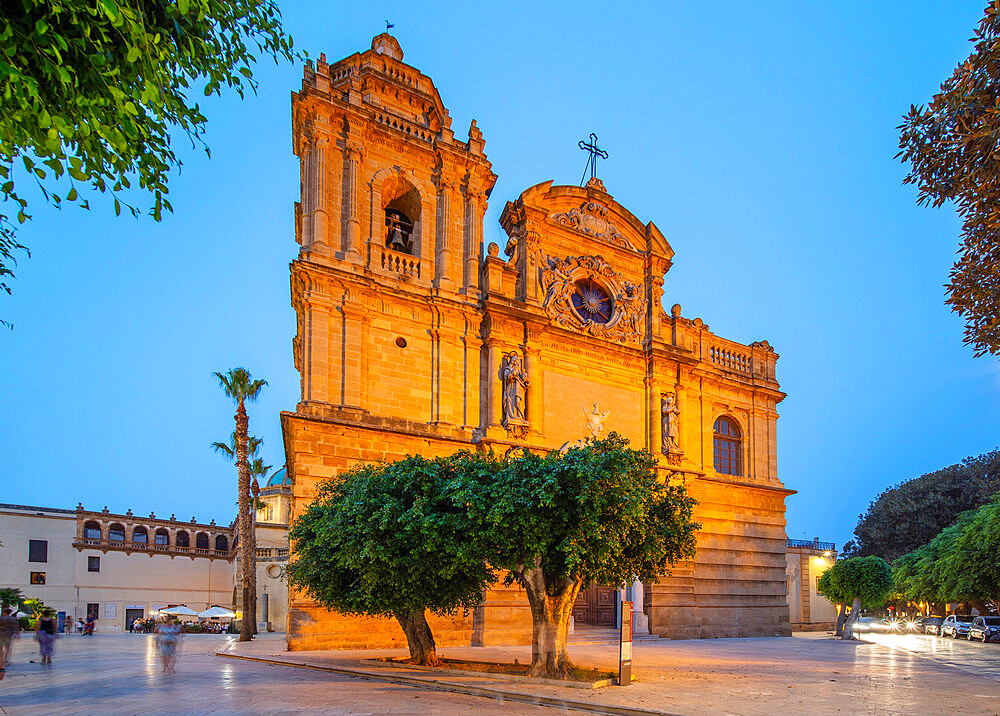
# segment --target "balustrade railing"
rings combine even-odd
[[[414,277],[419,278],[421,271],[421,263],[419,258],[411,255],[395,251],[388,248],[381,248],[381,265],[382,269],[408,277]]]
[[[786,547],[805,548],[811,548],[826,551],[835,551],[835,543],[829,542],[823,542],[816,540],[807,540],[786,538]]]
[[[231,556],[230,550],[214,550],[216,549],[171,545],[142,543],[126,541],[80,537],[75,540],[74,546],[81,548],[85,547],[126,551],[150,551],[162,553],[169,553],[194,554],[214,557],[227,558]]]
[[[710,347],[709,357],[712,363],[724,369],[746,374],[751,374],[753,366],[751,356],[731,349],[714,345]]]

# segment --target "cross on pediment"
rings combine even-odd
[[[608,152],[600,148],[597,144],[598,136],[592,132],[589,136],[589,142],[582,140],[577,143],[580,149],[588,152],[588,158],[584,173],[580,183],[583,187],[589,169],[591,179],[595,178],[596,172],[596,164],[598,157],[605,159],[609,158]]]

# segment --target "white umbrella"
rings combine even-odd
[[[180,605],[172,607],[167,607],[160,610],[159,613],[168,615],[179,616],[197,616],[197,612],[196,612],[185,605]]]
[[[213,606],[197,614],[198,618],[231,618],[235,617],[235,612],[226,608],[218,606]]]

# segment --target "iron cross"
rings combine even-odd
[[[598,157],[605,159],[609,157],[608,153],[597,145],[597,135],[591,132],[589,136],[590,141],[588,142],[581,140],[578,144],[579,148],[585,151],[589,154],[583,177],[580,182],[582,187],[587,176],[587,171],[589,170],[591,179],[596,176],[596,162]]]

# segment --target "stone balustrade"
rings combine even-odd
[[[388,248],[381,248],[381,269],[398,274],[406,278],[419,278],[421,274],[421,262],[419,257],[404,253],[395,251]]]

